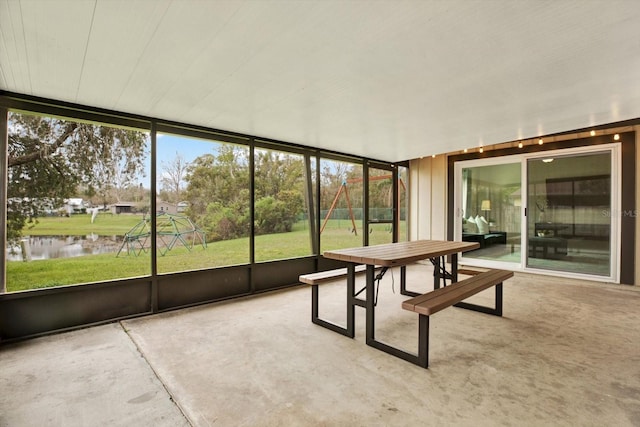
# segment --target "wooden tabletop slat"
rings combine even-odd
[[[364,264],[372,264],[389,267],[390,266],[409,264],[420,260],[453,254],[479,248],[479,243],[471,242],[444,241],[434,240],[418,240],[416,241],[403,242],[337,250],[325,251],[323,255],[326,258],[355,263]]]

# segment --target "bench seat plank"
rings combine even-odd
[[[347,276],[348,272],[347,268],[338,268],[340,269],[329,270],[312,273],[299,276],[299,281],[306,284],[313,285],[317,285],[322,283],[331,281],[335,279]],[[364,273],[366,270],[366,265],[356,265],[355,270],[356,274],[360,273]]]
[[[490,270],[468,278],[464,280],[419,296],[407,300],[402,303],[402,308],[410,311],[429,316],[447,307],[455,304],[481,291],[500,283],[513,276],[513,272],[501,270]]]

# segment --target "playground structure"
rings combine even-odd
[[[180,243],[189,251],[198,243],[204,248],[206,248],[205,232],[201,230],[186,216],[161,212],[156,214],[156,239],[157,251],[163,256],[177,244]],[[151,243],[151,226],[149,218],[144,218],[127,232],[124,237],[116,257],[118,257],[123,250],[129,255],[137,256],[150,249]]]
[[[344,192],[346,198],[349,214],[353,228],[351,230],[357,237],[357,228],[350,198],[349,199],[348,185],[346,184],[362,183],[365,178],[353,178],[351,179],[343,180],[341,185],[326,215],[320,230],[320,234],[323,232],[330,217],[342,193]],[[393,178],[391,174],[385,175],[373,176],[369,177],[369,182]],[[404,183],[401,178],[399,180],[400,184],[406,192],[406,188]],[[397,203],[401,203],[399,199]]]

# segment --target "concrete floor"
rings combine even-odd
[[[364,310],[357,309],[355,341],[310,323],[310,289],[304,286],[261,296],[207,305],[0,346],[0,426],[353,426],[482,425],[573,426],[640,426],[640,289],[524,274],[517,274],[504,285],[504,318],[453,308],[446,309],[431,318],[430,369],[426,370],[364,345]],[[383,278],[377,314],[377,338],[409,350],[417,350],[417,315],[401,310],[398,271]],[[321,315],[336,320],[344,319],[344,285],[324,285],[321,289]],[[409,287],[418,290],[431,282],[431,267],[416,264],[408,269]],[[490,292],[473,297],[480,301],[491,301]]]

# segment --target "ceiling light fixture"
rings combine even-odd
[[[518,144],[518,148],[523,148],[523,144],[521,140]]]
[[[620,138],[619,134],[615,134],[614,136],[614,140],[618,141]]]
[[[543,140],[541,139],[539,139],[538,142],[539,145],[543,145]]]
[[[483,147],[480,147],[479,150],[480,153],[483,153],[484,150]]]
[[[594,130],[593,129],[590,133],[591,136],[595,136],[596,135],[596,131]]]
[[[464,153],[467,153],[468,151],[468,150],[466,147],[464,150]]]

